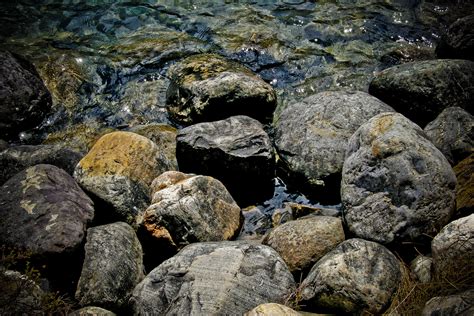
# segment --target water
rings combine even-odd
[[[188,55],[207,52],[217,53],[245,64],[276,88],[279,104],[275,116],[288,104],[316,92],[334,89],[365,90],[376,72],[395,64],[406,61],[433,58],[433,50],[442,30],[461,12],[474,6],[467,1],[440,1],[402,0],[250,1],[101,1],[97,0],[31,1],[24,0],[3,2],[0,12],[0,43],[2,47],[25,56],[34,63],[53,96],[53,112],[38,129],[21,132],[22,142],[36,142],[61,139],[84,131],[88,133],[106,128],[124,128],[154,122],[170,123],[165,106],[165,93],[169,83],[166,73],[170,65]],[[275,198],[258,206],[266,217],[285,200],[316,204],[299,195],[287,192],[283,183],[277,182]]]

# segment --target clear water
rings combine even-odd
[[[0,9],[0,46],[26,56],[33,62],[53,95],[54,111],[44,122],[40,128],[22,133],[23,142],[41,141],[47,136],[78,126],[123,128],[151,122],[169,122],[165,107],[165,95],[168,84],[166,73],[169,66],[185,56],[202,52],[214,52],[245,64],[274,86],[279,96],[279,104],[276,115],[289,103],[319,91],[334,89],[366,90],[374,73],[399,62],[433,57],[433,49],[442,29],[462,12],[474,8],[468,1],[378,0],[338,0],[309,1],[293,0],[269,1],[132,1],[64,0],[24,1],[4,1]],[[284,200],[299,200],[309,203],[304,197],[287,192],[283,184],[277,182],[275,198],[259,206],[265,217]]]

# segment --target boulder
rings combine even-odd
[[[43,302],[46,294],[34,281],[18,272],[10,270],[0,270],[0,315],[44,315],[45,313]]]
[[[144,246],[148,267],[150,261],[157,264],[163,255],[168,257],[183,247],[194,242],[229,240],[238,234],[241,223],[241,210],[221,182],[211,177],[190,175],[183,175],[184,179],[161,189],[154,193],[151,206],[138,219],[139,235]],[[165,179],[167,175],[159,177]],[[159,256],[155,259],[151,256]]]
[[[276,122],[275,131],[275,144],[283,169],[292,183],[304,188],[315,196],[321,191],[319,195],[323,200],[332,198],[335,202],[339,201],[339,186],[344,156],[348,140],[358,127],[377,114],[384,112],[393,112],[391,108],[379,100],[363,92],[354,92],[337,91],[333,92],[324,92],[308,97],[300,102],[293,103],[286,108]]]
[[[120,311],[124,306],[136,285],[143,279],[143,255],[141,245],[132,227],[124,222],[118,222],[116,223],[89,228],[87,232],[87,240],[85,246],[85,257],[81,275],[79,280],[75,297],[81,306],[86,306],[91,305],[103,307],[115,311]]]
[[[91,199],[84,193],[71,176],[61,169],[51,165],[36,165],[20,172],[11,178],[0,189],[0,244],[29,253],[31,261],[38,262],[37,267],[45,266],[47,277],[50,273],[61,282],[66,282],[74,278],[75,265],[79,263],[79,254],[85,235],[87,226],[92,220],[94,216],[94,208]]]
[[[278,208],[273,211],[272,218],[272,226],[275,227],[292,220],[295,220],[307,216],[328,216],[337,217],[341,215],[340,209],[335,208],[331,208],[319,207],[289,202],[284,203],[282,208]]]
[[[202,54],[189,57],[169,68],[168,75],[171,81],[167,94],[167,99],[170,115],[173,119],[182,124],[189,125],[200,122],[220,120],[235,115],[246,115],[263,122],[269,122],[276,106],[276,94],[272,87],[245,67],[237,63],[229,61],[220,56],[211,54]]]
[[[427,283],[431,281],[432,275],[432,265],[433,259],[430,257],[422,255],[418,255],[410,264],[410,269],[412,274],[415,278],[417,280],[422,283]]]
[[[284,305],[279,304],[275,303],[267,303],[259,305],[250,311],[244,314],[244,316],[300,316],[303,315],[290,308]]]
[[[0,139],[0,152],[8,148],[9,147],[9,143],[2,139]]]
[[[385,102],[414,122],[423,127],[428,123],[432,121],[447,107],[460,107],[469,112],[473,111],[472,104],[474,104],[474,62],[465,60],[430,60],[403,64],[388,68],[376,75],[369,87],[369,93]]]
[[[116,314],[112,312],[102,308],[93,306],[88,306],[75,311],[67,315],[70,316],[115,316]]]
[[[457,177],[456,198],[457,215],[463,217],[472,214],[474,209],[474,153],[457,164],[453,169]]]
[[[461,218],[450,223],[443,228],[440,233],[433,238],[431,245],[433,260],[433,272],[438,279],[442,279],[461,278],[468,275],[472,276],[474,272],[474,258],[472,255],[474,251],[474,214]]]
[[[449,107],[444,110],[436,119],[428,124],[424,130],[428,137],[433,143],[445,156],[453,166],[474,152],[474,117],[464,110],[458,107]]]
[[[474,290],[470,290],[454,295],[434,297],[427,302],[422,312],[421,316],[447,316],[451,315],[464,316],[469,316],[474,314]]]
[[[241,315],[259,305],[268,302],[283,303],[285,299],[295,288],[295,283],[284,262],[272,248],[261,245],[243,242],[211,242],[207,243],[195,243],[184,248],[179,253],[156,268],[136,287],[130,301],[135,314],[167,315]]]
[[[0,153],[0,185],[6,182],[11,177],[22,170],[38,164],[47,164],[54,165],[64,170],[71,175],[73,174],[75,167],[82,157],[80,153],[60,146],[46,145],[22,145],[20,146],[13,146],[1,152]]]
[[[455,193],[456,179],[451,167],[445,157],[429,140],[421,129],[399,113],[384,113],[376,116],[360,127],[351,138],[349,142],[343,169],[341,188],[341,195],[345,220],[350,231],[358,237],[379,242],[385,244],[422,239],[424,235],[433,235],[448,222],[455,210]]]
[[[163,172],[175,168],[162,155],[160,149],[154,142],[140,135],[129,132],[114,132],[102,136],[83,159],[77,165],[73,176],[83,188],[94,195],[98,200],[106,205],[101,209],[102,213],[98,214],[105,223],[117,220],[134,223],[137,215],[145,210],[149,204],[149,186],[154,178]]]
[[[271,197],[274,187],[273,179],[275,174],[275,158],[271,141],[260,122],[247,116],[234,116],[227,119],[213,122],[196,124],[180,130],[177,136],[177,142],[176,153],[180,171],[212,176],[222,182],[240,205],[245,206],[260,200]]]
[[[463,59],[474,60],[474,15],[470,15],[459,19],[449,26],[445,34],[443,34],[439,43],[436,49],[436,53],[439,58],[444,58]]]
[[[9,139],[16,138],[18,133],[23,130],[32,128],[41,123],[44,118],[49,111],[52,103],[51,96],[33,65],[22,57],[7,51],[0,51],[0,134],[4,137]]]
[[[334,248],[345,239],[344,232],[341,219],[327,216],[313,216],[288,222],[277,227],[268,233],[262,243],[269,246],[278,252],[287,265],[290,271],[296,276],[307,271],[323,256]]]
[[[343,242],[317,262],[301,285],[301,295],[303,299],[303,304],[314,309],[326,308],[337,313],[348,313],[353,315],[368,314],[380,314],[387,308],[401,281],[401,265],[396,257],[382,245],[361,239],[350,239]]]

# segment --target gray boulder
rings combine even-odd
[[[10,270],[0,270],[0,315],[45,315],[45,310],[43,304],[46,294],[34,281],[18,272]]]
[[[170,114],[172,118],[182,124],[189,125],[200,122],[220,120],[235,115],[247,115],[265,123],[271,120],[273,112],[276,106],[276,94],[272,87],[245,67],[237,63],[229,61],[220,56],[211,54],[202,54],[189,57],[172,66],[168,73],[171,83],[167,92],[167,102]]]
[[[449,26],[446,32],[442,37],[436,49],[436,53],[439,58],[444,58],[463,59],[474,60],[474,15],[470,15],[459,19]]]
[[[6,51],[0,51],[0,134],[7,139],[16,138],[20,131],[34,127],[39,124],[50,110],[52,101],[51,96],[33,65],[23,58],[19,56]]]
[[[136,285],[143,279],[143,258],[142,248],[138,239],[134,231],[131,226],[123,222],[115,223],[96,227],[88,229],[87,234],[87,241],[85,245],[85,258],[82,269],[75,296],[81,306],[93,305],[103,307],[115,311],[120,311],[124,306]]]
[[[398,288],[401,278],[401,268],[400,263],[396,257],[382,245],[361,239],[350,239],[343,242],[317,262],[301,285],[302,303],[313,309],[325,308],[338,313],[348,313],[353,315],[370,314],[380,314],[387,308]]]
[[[267,303],[259,305],[250,311],[244,314],[244,316],[299,316],[303,315],[284,305],[279,304],[275,303]]]
[[[474,152],[474,117],[464,110],[458,107],[449,107],[442,112],[436,119],[428,124],[424,130],[428,137],[433,143],[445,156],[453,166]]]
[[[116,314],[112,312],[99,307],[92,306],[88,306],[83,308],[82,308],[71,313],[67,315],[70,316],[115,316]]]
[[[261,304],[269,302],[283,303],[285,299],[295,288],[295,283],[284,262],[272,248],[261,245],[242,242],[214,242],[210,243],[198,243],[187,246],[176,255],[153,270],[134,290],[131,302],[135,314],[166,315],[240,315]]]
[[[473,112],[474,96],[474,62],[465,60],[429,60],[398,65],[387,69],[379,73],[370,84],[369,93],[385,102],[414,122],[423,127],[428,123],[432,121],[447,107],[460,107],[469,112]]]
[[[221,181],[240,205],[244,206],[272,196],[274,186],[273,181],[275,170],[275,160],[273,148],[271,141],[260,122],[247,116],[234,116],[224,120],[207,123],[199,123],[180,130],[177,136],[177,144],[176,153],[180,171],[211,176]]]
[[[342,173],[341,196],[344,210],[343,214],[349,230],[358,237],[386,244],[394,242],[398,243],[421,238],[425,235],[433,235],[448,222],[455,210],[455,193],[456,179],[452,169],[445,157],[427,138],[423,131],[416,125],[397,112],[377,115],[359,128],[350,139]]]
[[[69,174],[72,175],[75,167],[82,157],[81,153],[60,146],[46,145],[39,145],[35,146],[29,145],[23,145],[21,146],[14,146],[0,152],[0,185],[6,182],[11,177],[22,170],[38,164],[47,164],[54,165],[64,170]]]
[[[262,243],[269,246],[277,251],[288,266],[289,270],[296,276],[302,272],[306,272],[323,256],[335,247],[345,239],[342,223],[340,218],[325,216],[310,216],[310,217],[288,222],[277,227],[268,233]]]
[[[290,181],[302,187],[306,187],[313,195],[322,190],[321,198],[328,198],[328,188],[334,200],[339,200],[339,189],[341,172],[348,140],[358,127],[377,114],[384,112],[394,112],[391,108],[379,100],[363,92],[350,92],[338,91],[336,92],[322,92],[290,105],[282,113],[275,124],[275,143],[283,169],[287,171]]]
[[[435,297],[429,300],[426,304],[422,312],[422,316],[450,316],[454,315],[459,316],[469,316],[474,315],[474,290],[469,290],[467,291],[453,295]]]
[[[432,264],[433,260],[432,257],[425,256],[421,255],[418,255],[410,264],[410,269],[412,274],[419,282],[423,283],[427,283],[431,281],[432,275]]]

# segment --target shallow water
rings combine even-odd
[[[454,1],[441,4],[418,0],[303,1],[295,0],[273,1],[117,1],[79,0],[51,1],[18,1],[3,3],[0,12],[0,43],[2,48],[11,50],[25,56],[34,63],[53,96],[54,111],[38,129],[21,133],[22,142],[41,142],[49,135],[78,126],[125,128],[135,125],[156,122],[170,123],[165,108],[165,94],[169,82],[166,76],[167,67],[186,56],[203,52],[214,52],[245,64],[274,86],[279,96],[279,104],[276,115],[289,103],[316,92],[333,89],[366,90],[371,79],[377,71],[401,62],[433,57],[433,50],[441,32],[464,8]],[[285,200],[312,203],[299,194],[288,193],[283,183],[276,181],[276,190],[274,199],[257,206],[266,217]],[[471,8],[469,2],[459,1]]]

